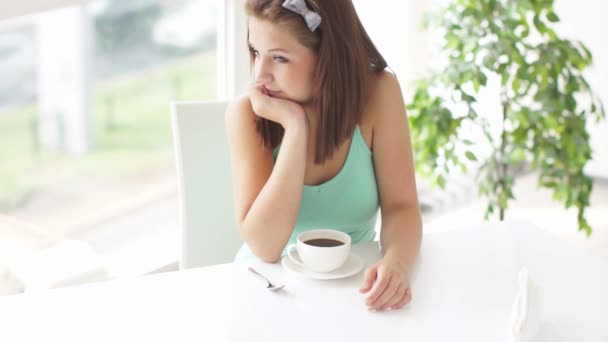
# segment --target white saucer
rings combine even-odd
[[[301,276],[313,279],[325,280],[345,278],[354,275],[361,271],[364,265],[363,260],[358,255],[351,253],[343,266],[331,272],[325,273],[320,273],[311,271],[293,262],[287,255],[283,256],[281,263],[287,270]],[[294,256],[298,253],[294,251]]]

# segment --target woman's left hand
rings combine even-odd
[[[410,302],[412,297],[408,272],[398,261],[386,256],[366,270],[364,278],[364,282],[360,289],[361,293],[369,293],[365,303],[370,311],[380,311],[388,309],[394,310],[402,308]]]

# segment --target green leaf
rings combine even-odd
[[[547,33],[548,31],[546,25],[543,23],[538,15],[535,15],[533,19],[533,21],[534,25],[541,34]]]
[[[468,103],[473,103],[477,102],[475,97],[469,95],[464,92],[461,92],[461,96],[462,100]]]
[[[471,17],[478,17],[478,11],[477,11],[473,8],[472,7],[468,7],[462,12],[461,16],[462,18]]]
[[[590,62],[588,63],[592,63],[593,59],[593,54],[591,52],[584,44],[580,43],[580,45],[584,51],[586,55],[586,59]]]
[[[446,181],[443,175],[438,175],[436,181],[440,188],[444,189],[446,184]]]
[[[476,78],[474,79],[473,80],[473,85],[474,91],[475,93],[479,93],[480,85],[480,83],[478,79]]]
[[[501,85],[504,86],[506,85],[509,79],[510,75],[507,73],[503,73],[501,76]]]
[[[547,12],[547,17],[548,21],[553,22],[559,22],[559,18],[556,14],[555,12],[549,12],[548,14]]]
[[[555,188],[557,185],[558,184],[554,181],[545,181],[540,183],[543,187],[550,188]]]
[[[512,82],[512,90],[517,94],[519,89],[519,85],[520,79],[518,78],[514,78]]]
[[[465,154],[466,158],[470,160],[471,161],[476,161],[478,160],[474,153],[470,151],[466,151]]]
[[[448,32],[445,36],[446,46],[447,49],[457,49],[460,45],[461,42],[459,37],[453,33],[452,32]]]
[[[483,67],[484,65],[487,69],[491,69],[492,70],[496,61],[496,57],[491,50],[490,53],[485,56],[482,61]]]
[[[487,82],[487,76],[482,72],[481,71],[478,75],[480,82],[482,86],[486,86]]]
[[[462,173],[465,174],[466,174],[468,170],[467,169],[466,165],[463,163],[459,163],[460,168]]]

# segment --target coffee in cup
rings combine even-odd
[[[321,273],[325,273],[333,271],[341,267],[346,261],[350,253],[351,239],[349,235],[340,231],[329,229],[315,229],[300,233],[297,237],[296,244],[289,246],[287,256],[295,263],[311,271]],[[297,249],[299,258],[296,257],[293,252],[294,248]]]
[[[334,247],[339,246],[344,244],[345,243],[339,240],[326,238],[314,238],[309,240],[304,241],[304,243],[312,246],[323,247]]]

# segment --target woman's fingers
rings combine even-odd
[[[380,306],[379,310],[385,310],[394,306],[402,300],[406,293],[407,287],[404,283],[398,285],[398,287],[393,296],[383,304]]]
[[[377,266],[374,265],[366,270],[363,283],[359,290],[362,293],[368,292],[372,287],[377,277]]]
[[[385,304],[389,302],[396,294],[399,288],[400,284],[397,277],[392,277],[384,292],[380,296],[376,301],[371,303],[370,308],[376,310],[382,310]]]
[[[249,89],[249,96],[254,113],[258,116],[273,121],[278,122],[275,114],[278,110],[275,108],[277,104],[273,102],[271,97],[267,95],[266,91],[263,85],[256,84],[252,84]]]
[[[390,308],[394,310],[397,310],[402,308],[411,302],[412,296],[411,289],[409,286],[406,290],[405,294],[403,297],[399,302],[392,306]]]
[[[385,271],[385,267],[379,266],[377,272],[377,278],[374,283],[368,297],[366,301],[367,305],[371,305],[377,301],[388,286],[391,280],[389,275]]]

